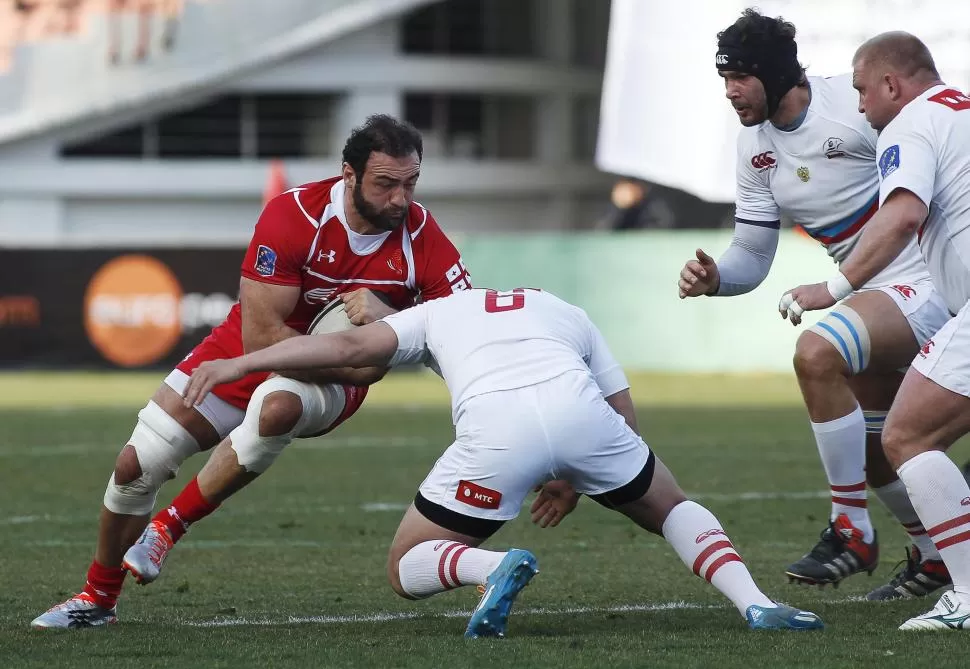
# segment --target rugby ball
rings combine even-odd
[[[333,333],[352,329],[356,327],[348,318],[343,301],[338,298],[328,305],[315,316],[308,329],[308,334],[313,335]]]

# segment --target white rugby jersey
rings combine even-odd
[[[877,210],[879,202],[879,178],[876,163],[877,134],[858,110],[858,94],[851,86],[851,74],[826,78],[809,77],[812,96],[805,118],[799,127],[790,131],[780,130],[767,121],[758,126],[742,129],[738,141],[736,218],[742,223],[761,224],[778,221],[783,213],[824,246],[835,261],[840,263],[848,257],[866,223]],[[871,288],[928,279],[928,273],[914,241],[893,263],[864,287]]]
[[[880,205],[897,188],[907,189],[920,198],[928,208],[929,214],[919,231],[917,238],[936,289],[941,293],[950,311],[955,314],[970,300],[970,164],[970,97],[946,85],[939,85],[931,88],[905,106],[897,116],[881,133],[878,143],[880,185]]]
[[[398,338],[398,349],[389,364],[394,365],[427,361],[431,355],[450,391],[454,417],[456,421],[463,404],[472,397],[486,393],[534,385],[572,370],[587,372],[606,397],[629,387],[625,374],[609,350],[602,335],[583,310],[543,291],[522,288],[509,291],[475,289],[426,302],[382,319],[394,329]]]

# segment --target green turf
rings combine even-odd
[[[490,545],[528,547],[538,555],[541,572],[519,600],[506,640],[462,640],[465,618],[445,614],[471,611],[477,595],[467,588],[415,603],[398,599],[384,583],[384,555],[405,504],[452,434],[447,408],[395,409],[370,407],[330,437],[304,442],[286,453],[266,475],[193,530],[174,551],[159,582],[142,589],[129,582],[119,609],[122,622],[112,628],[68,633],[29,631],[30,619],[80,587],[92,552],[98,506],[115,453],[131,431],[131,409],[8,409],[0,412],[0,667],[351,667],[745,667],[966,667],[966,635],[914,636],[895,631],[898,624],[936,600],[877,605],[857,601],[868,589],[882,583],[903,553],[904,537],[877,504],[873,514],[883,538],[883,563],[873,578],[854,576],[838,590],[813,590],[787,585],[781,571],[815,541],[828,507],[824,498],[740,500],[737,493],[818,492],[826,488],[803,412],[797,408],[643,409],[640,418],[646,438],[686,487],[718,515],[764,589],[772,596],[819,612],[829,626],[823,633],[752,633],[718,593],[687,570],[662,540],[637,530],[622,518],[586,501],[558,530],[538,530],[523,517],[504,528]],[[413,619],[286,623],[289,618],[371,616],[415,614]],[[203,463],[196,457],[160,495],[166,502]],[[679,601],[694,608],[640,610]],[[198,627],[218,621],[242,623],[225,627]]]
[[[42,408],[52,406],[66,406],[78,408],[141,407],[165,376],[163,372],[0,372],[0,409]],[[794,376],[785,374],[758,374],[736,375],[710,374],[663,374],[634,372],[629,375],[635,401],[642,406],[682,406],[686,405],[719,406],[797,406],[801,402]],[[430,372],[420,373],[407,371],[393,373],[370,390],[368,406],[389,407],[439,407],[448,404],[447,390],[439,378]]]

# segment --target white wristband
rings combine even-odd
[[[826,287],[836,301],[840,301],[854,292],[854,288],[846,277],[840,272],[834,277],[826,282]]]

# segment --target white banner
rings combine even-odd
[[[724,95],[723,84],[714,67],[717,33],[735,21],[750,3],[739,0],[612,0],[609,46],[601,107],[597,162],[600,169],[678,188],[710,201],[733,202],[735,194],[735,144],[739,123]],[[811,75],[826,76],[850,71],[853,52],[867,38],[888,30],[908,30],[928,44],[945,81],[966,90],[970,81],[970,3],[945,0],[762,0],[756,4],[765,15],[782,16],[796,25],[799,59]]]

